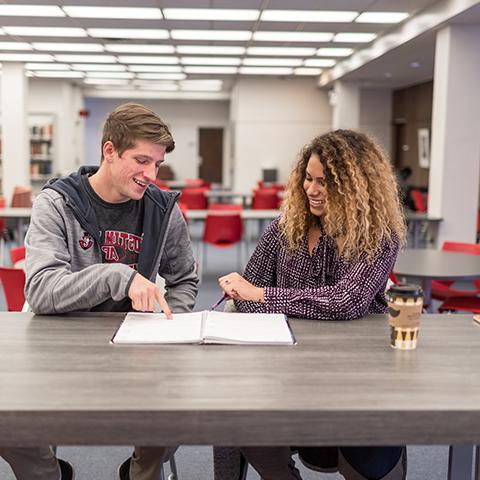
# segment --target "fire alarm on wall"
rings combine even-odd
[[[79,116],[82,117],[86,118],[88,117],[90,112],[89,111],[88,109],[82,109],[80,110],[79,111]]]

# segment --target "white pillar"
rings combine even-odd
[[[330,96],[330,103],[333,108],[333,114],[332,125],[333,129],[358,129],[360,125],[360,88],[357,82],[341,81],[335,81],[333,93]]]
[[[14,188],[16,185],[25,186],[30,185],[30,153],[29,134],[27,120],[28,81],[25,75],[24,63],[9,63],[5,62],[2,67],[1,84],[1,116],[2,138],[2,193],[8,206],[10,204]]]
[[[443,217],[443,221],[440,225],[438,240],[440,246],[445,240],[471,242],[475,242],[476,234],[476,212],[478,207],[480,164],[480,96],[478,92],[480,73],[480,58],[478,50],[480,43],[480,28],[476,25],[449,25],[438,31],[436,41],[432,125],[431,162],[429,176],[429,214]]]

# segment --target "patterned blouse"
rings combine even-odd
[[[384,294],[388,277],[394,265],[399,247],[398,238],[394,235],[391,243],[384,241],[380,251],[375,260],[368,262],[365,258],[352,262],[347,262],[339,255],[336,242],[333,238],[326,235],[321,236],[311,255],[308,250],[308,237],[297,252],[289,251],[279,229],[279,219],[275,219],[265,231],[246,267],[244,277],[255,286],[264,288],[264,303],[248,301],[235,301],[236,310],[243,312],[256,312],[283,313],[288,316],[322,320],[349,320],[359,318],[367,314],[387,312],[387,302]]]

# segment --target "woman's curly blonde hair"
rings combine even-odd
[[[293,169],[287,185],[285,198],[282,208],[283,214],[280,221],[280,226],[289,248],[297,251],[304,241],[311,226],[318,224],[319,218],[311,213],[307,196],[303,187],[308,162],[312,154],[317,154],[325,172],[326,184],[325,212],[321,220],[322,228],[327,235],[340,239],[343,245],[342,254],[345,259],[354,260],[365,254],[368,259],[373,259],[379,251],[381,242],[385,239],[391,243],[394,232],[403,245],[406,231],[405,220],[399,197],[397,181],[390,163],[377,144],[367,136],[361,133],[349,130],[337,130],[317,137],[304,147],[299,159]]]

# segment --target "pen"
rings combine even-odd
[[[225,300],[230,298],[229,295],[225,294],[223,294],[223,295],[215,304],[211,306],[210,311],[214,310]]]

